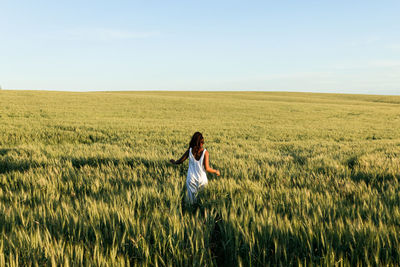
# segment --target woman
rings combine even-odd
[[[184,153],[180,159],[176,161],[172,159],[169,161],[173,164],[180,164],[184,162],[189,157],[189,165],[186,182],[187,187],[188,191],[187,196],[190,203],[194,203],[196,199],[197,192],[204,186],[208,183],[206,172],[215,173],[218,177],[220,174],[219,170],[212,169],[209,165],[209,154],[207,150],[203,147],[204,143],[204,138],[200,132],[196,132],[193,136],[189,144],[188,150]]]

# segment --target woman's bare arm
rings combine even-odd
[[[214,173],[218,176],[220,176],[220,174],[219,170],[216,170],[210,167],[209,164],[209,154],[207,150],[205,152],[204,162],[205,170],[210,173]]]
[[[176,161],[173,159],[172,159],[169,161],[173,164],[180,164],[182,163],[188,158],[189,154],[189,150],[187,150],[182,156],[181,158]]]

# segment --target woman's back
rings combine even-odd
[[[193,155],[192,148],[190,148],[189,151],[189,165],[186,182],[187,184],[188,189],[192,194],[194,199],[194,196],[197,192],[199,188],[207,184],[208,182],[205,168],[203,163],[206,150],[207,149],[203,149],[202,153],[199,160],[196,160],[195,156]],[[192,197],[190,195],[189,198],[191,200]]]

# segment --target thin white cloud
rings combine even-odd
[[[400,94],[400,68],[393,68],[387,69],[383,67],[377,67],[368,69],[356,69],[353,71],[310,71],[308,72],[296,71],[284,73],[275,73],[231,79],[227,79],[219,82],[219,88],[241,89],[264,90],[306,91],[325,92],[343,92],[364,93],[387,94]],[[395,64],[396,62],[377,61],[369,63],[381,66]]]
[[[342,71],[354,71],[377,70],[391,68],[399,69],[400,65],[400,60],[386,59],[375,59],[373,60],[367,60],[355,62],[347,62],[335,63],[337,64],[331,66],[327,66],[327,68],[329,68],[333,70]]]
[[[392,44],[387,44],[386,47],[388,49],[398,52],[400,51],[400,43],[390,43]]]
[[[377,60],[375,61],[370,61],[368,65],[372,67],[384,67],[382,68],[391,67],[400,67],[400,60]]]
[[[305,79],[317,77],[328,77],[332,75],[333,73],[329,71],[312,71],[308,72],[295,72],[281,73],[264,75],[259,77],[260,78],[264,80],[286,79]]]
[[[350,47],[362,47],[371,45],[379,43],[381,40],[382,42],[382,38],[378,36],[366,36],[368,37],[357,39],[358,40],[353,40],[348,43]]]
[[[159,32],[151,31],[134,31],[118,29],[108,28],[79,28],[77,29],[70,29],[61,31],[57,31],[45,34],[44,33],[44,37],[48,39],[58,40],[75,41],[110,41],[119,40],[142,39],[154,37],[159,35]]]

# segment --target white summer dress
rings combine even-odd
[[[188,170],[186,183],[188,191],[188,199],[189,203],[194,203],[196,200],[196,196],[199,190],[200,189],[208,183],[208,182],[205,169],[203,163],[206,149],[204,149],[200,158],[197,162],[192,153],[192,148],[190,148],[189,151],[189,166]]]

